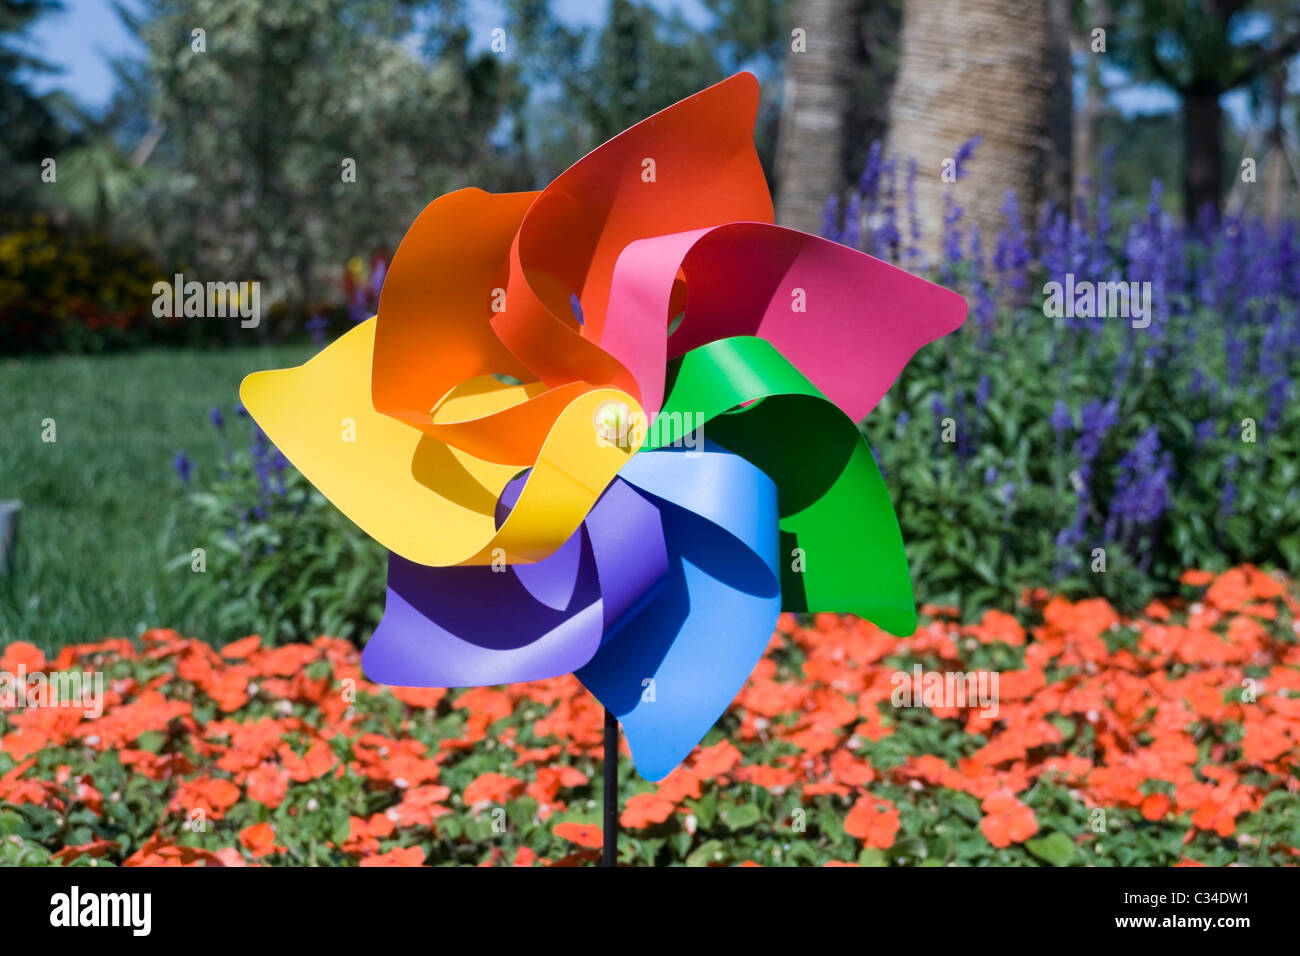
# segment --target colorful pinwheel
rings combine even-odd
[[[759,91],[754,77],[740,73],[643,121],[592,152],[540,192],[495,195],[469,188],[443,196],[420,213],[395,254],[374,316],[297,368],[254,373],[240,387],[246,409],[291,462],[340,510],[390,551],[385,615],[363,652],[364,671],[376,682],[410,686],[474,686],[542,679],[572,671],[621,722],[638,771],[649,780],[664,777],[695,747],[739,691],[766,646],[781,610],[854,612],[899,635],[914,630],[915,613],[902,539],[881,474],[858,427],[918,347],[959,327],[967,311],[962,297],[849,248],[772,224],[773,208],[752,140]]]

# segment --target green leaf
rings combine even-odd
[[[158,753],[167,740],[166,735],[158,731],[145,731],[138,736],[136,742],[139,749],[152,753]]]
[[[1053,866],[1066,866],[1073,862],[1077,855],[1077,847],[1069,837],[1060,831],[1055,831],[1045,836],[1030,839],[1025,842],[1026,849],[1036,857]]]
[[[707,830],[711,828],[716,817],[717,799],[716,792],[711,791],[699,800],[685,802],[695,816],[701,828]]]
[[[761,813],[757,806],[750,804],[733,805],[729,804],[720,808],[718,814],[722,821],[730,830],[735,831],[751,826],[759,822],[761,818]]]
[[[857,860],[860,866],[867,867],[883,867],[889,865],[885,853],[880,849],[873,847],[864,847],[860,853]]]
[[[687,866],[696,867],[706,866],[712,863],[726,862],[726,846],[722,841],[714,839],[706,841],[689,854],[685,861]]]

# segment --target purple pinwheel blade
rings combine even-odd
[[[479,686],[543,679],[571,672],[588,662],[616,626],[662,585],[668,564],[658,508],[627,483],[615,481],[592,509],[586,524],[551,557],[531,565],[427,568],[390,553],[386,613],[363,651],[362,664],[367,677],[379,683],[401,686]]]

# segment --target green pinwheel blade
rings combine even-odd
[[[667,397],[645,446],[646,450],[679,444],[685,435],[702,426],[705,437],[740,455],[767,473],[777,485],[782,552],[782,607],[788,611],[835,611],[856,613],[895,635],[909,636],[916,628],[915,605],[902,537],[889,495],[869,446],[853,422],[767,341],[750,335],[722,339],[690,351],[670,365]]]

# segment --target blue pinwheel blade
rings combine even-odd
[[[621,722],[638,772],[651,781],[668,775],[705,736],[745,683],[772,636],[780,609],[776,486],[767,475],[738,455],[706,442],[702,450],[667,449],[637,454],[619,475],[660,507],[668,556],[668,574],[662,590],[605,643],[577,677]]]

